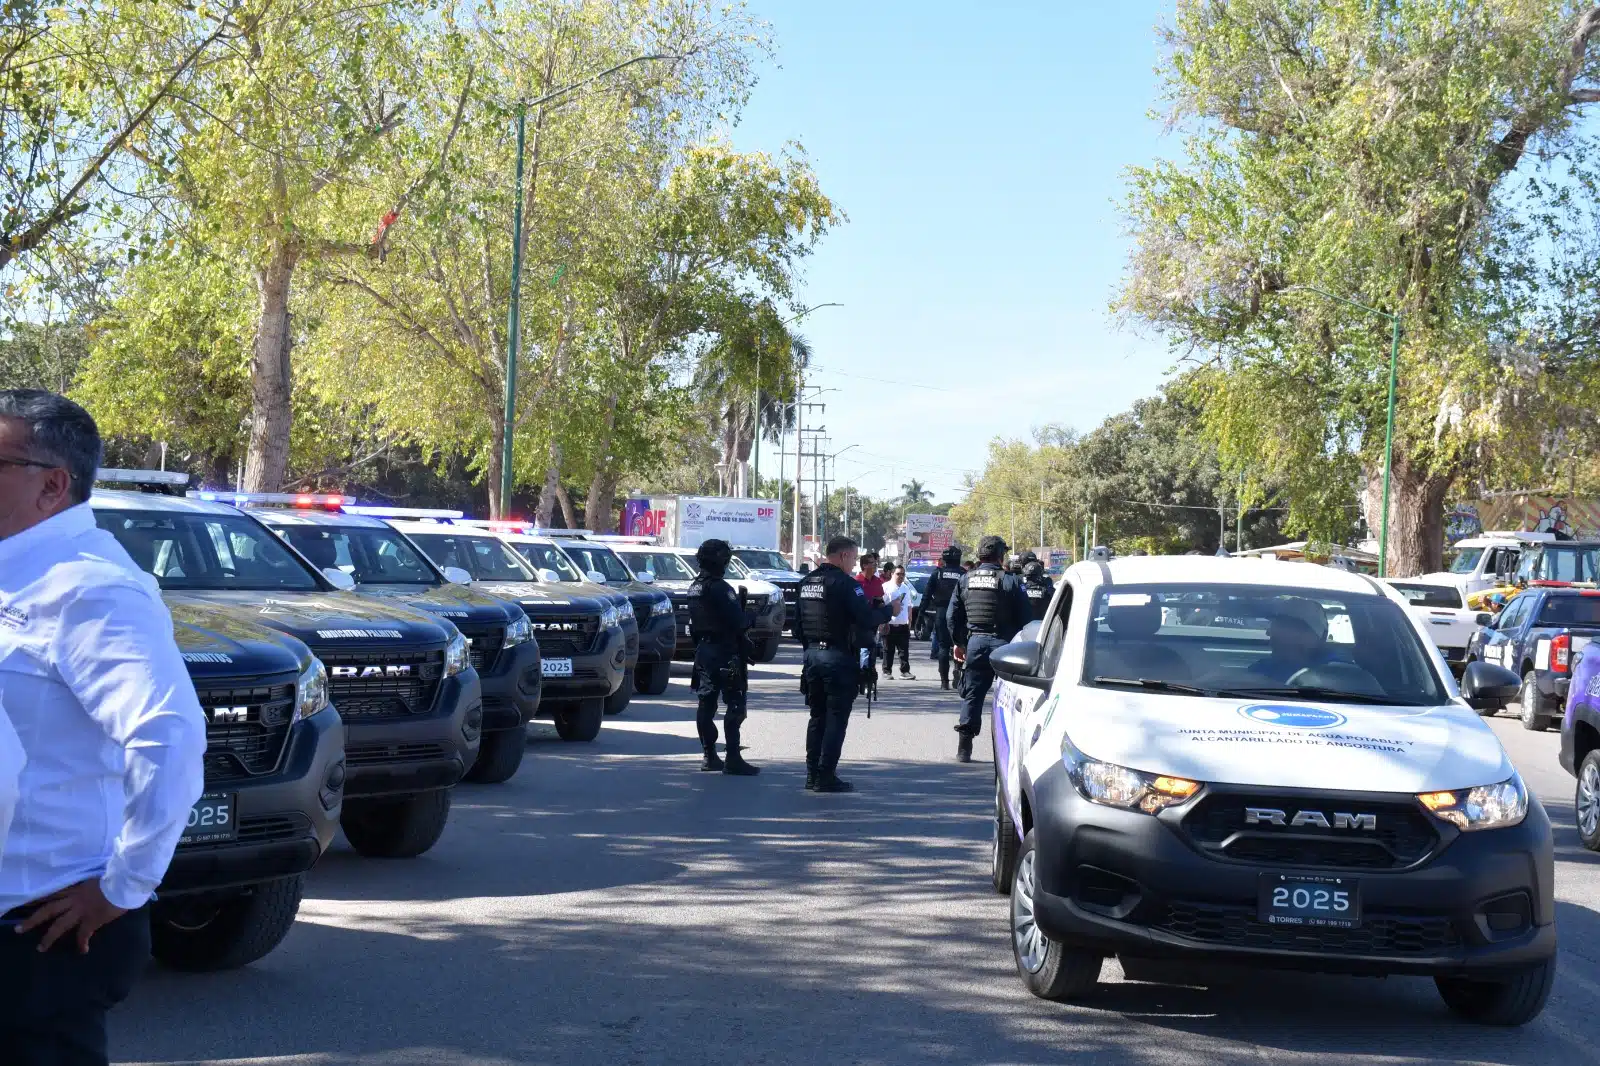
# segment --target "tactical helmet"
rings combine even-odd
[[[732,551],[727,541],[719,539],[710,539],[705,541],[697,548],[695,558],[702,570],[718,576],[724,573],[731,559]]]
[[[941,555],[941,563],[948,567],[960,566],[962,552],[960,547],[953,544],[944,549]]]
[[[1037,580],[1043,577],[1045,573],[1045,569],[1044,564],[1035,558],[1024,563],[1022,570],[1023,576],[1030,580]]]
[[[997,561],[1003,558],[1009,547],[1003,539],[997,535],[989,535],[980,539],[977,548],[977,557],[979,561]]]
[[[1030,549],[1021,552],[1018,558],[1022,567],[1026,568],[1030,563],[1034,563],[1039,561],[1036,553]]]

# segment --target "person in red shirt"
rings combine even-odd
[[[860,573],[855,577],[865,593],[870,607],[880,607],[884,601],[884,581],[877,573],[879,557],[876,553],[870,552],[861,556],[859,561]],[[870,653],[869,664],[876,673],[878,656],[878,642],[874,633],[871,638],[873,642],[867,647]]]

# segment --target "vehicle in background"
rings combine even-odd
[[[675,631],[674,659],[693,658],[694,644],[689,625],[688,588],[695,575],[675,550],[640,542],[640,538],[620,538],[606,537],[597,539],[609,546],[637,578],[646,580],[669,595],[673,606]]]
[[[1470,610],[1465,607],[1460,589],[1455,584],[1417,579],[1386,579],[1406,599],[1413,615],[1418,618],[1456,676],[1465,668],[1469,648],[1478,629],[1493,621],[1493,614]]]
[[[627,598],[638,629],[638,652],[633,678],[636,691],[642,694],[661,695],[668,687],[676,642],[673,602],[668,593],[635,576],[609,546],[589,540],[572,537],[557,537],[555,542],[579,571],[585,572],[591,581],[600,577],[606,587],[621,593]]]
[[[304,642],[328,670],[330,697],[345,728],[345,782],[340,824],[352,846],[363,855],[394,858],[420,856],[436,843],[448,822],[451,790],[478,756],[483,701],[466,640],[451,622],[404,605],[352,594],[353,581],[340,570],[320,571],[254,517],[224,503],[141,492],[100,491],[90,499],[98,524],[114,535],[138,566],[155,576],[169,604],[228,609]]]
[[[1472,594],[1507,582],[1517,570],[1524,548],[1534,544],[1555,541],[1555,534],[1509,531],[1491,531],[1478,536],[1462,538],[1449,549],[1448,570],[1422,575],[1418,580],[1429,582],[1438,581],[1455,585],[1464,599]]]
[[[471,576],[474,587],[495,596],[512,599],[525,611],[541,650],[543,682],[539,716],[551,718],[562,741],[593,742],[602,727],[607,699],[621,687],[626,667],[626,641],[621,610],[611,597],[588,596],[583,590],[593,586],[564,584],[553,570],[540,576],[497,532],[452,524],[390,520],[390,524],[403,533],[440,568],[457,567]]]
[[[403,535],[366,508],[363,514],[345,513],[335,498],[313,496],[294,508],[272,507],[246,508],[319,568],[333,568],[351,576],[360,594],[396,601],[449,620],[466,638],[471,662],[479,677],[483,702],[482,737],[478,754],[464,778],[477,783],[501,783],[516,775],[526,749],[526,724],[537,715],[542,685],[541,654],[524,610],[514,601],[469,588],[471,579],[465,571],[443,572]]]
[[[167,966],[188,971],[222,970],[246,965],[270,953],[291,931],[302,895],[304,877],[333,840],[340,816],[346,775],[343,726],[329,701],[326,669],[303,642],[250,621],[248,613],[232,608],[169,601],[176,640],[207,721],[204,792],[193,808],[150,911],[152,955]]]
[[[786,557],[777,549],[746,546],[734,546],[733,555],[748,568],[753,577],[774,584],[782,591],[786,605],[784,625],[786,631],[792,632],[797,610],[799,587],[804,575],[792,569]]]
[[[1512,580],[1517,586],[1542,585],[1568,585],[1600,582],[1600,541],[1563,540],[1529,545],[1523,549]]]
[[[1577,830],[1582,844],[1591,851],[1600,851],[1600,652],[1589,654],[1585,648],[1572,653],[1570,685],[1560,731],[1560,764],[1575,777],[1574,813]]]
[[[1510,669],[1524,679],[1519,698],[1521,724],[1529,730],[1545,730],[1568,703],[1573,658],[1600,634],[1600,590],[1565,587],[1535,586],[1518,593],[1484,631],[1475,655],[1478,659]]]
[[[730,584],[738,591],[745,594],[745,603],[752,620],[749,636],[756,649],[755,657],[757,662],[768,663],[776,658],[785,624],[786,608],[783,591],[775,585],[755,577],[744,563],[735,556],[730,561],[726,576]],[[698,575],[699,566],[693,549],[674,549],[686,568]]]

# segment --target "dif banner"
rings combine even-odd
[[[657,497],[631,497],[624,503],[620,531],[626,535],[659,537],[663,543],[671,544],[676,533],[678,498],[674,496]]]

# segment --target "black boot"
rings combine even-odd
[[[971,736],[965,733],[961,733],[958,740],[957,761],[963,763],[970,763],[972,759],[973,739]]]
[[[715,744],[705,746],[702,764],[700,768],[701,772],[719,772],[724,770],[725,766],[724,762],[716,753]],[[737,757],[737,749],[730,752],[730,757]]]
[[[846,793],[854,791],[854,787],[851,783],[839,778],[834,772],[820,772],[814,790],[820,793]]]
[[[805,789],[809,791],[815,791],[819,780],[819,773],[814,767],[808,767],[806,776]]]
[[[722,772],[729,775],[742,776],[755,776],[761,771],[758,766],[749,763],[744,760],[738,748],[734,747],[729,750]]]

